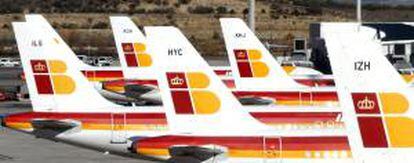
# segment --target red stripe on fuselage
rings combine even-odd
[[[58,113],[36,112],[28,112],[26,113],[21,113],[10,115],[5,118],[5,123],[20,122],[30,122],[34,119],[41,119],[58,120],[67,119],[76,120],[80,121],[84,123],[107,124],[111,124],[111,113]],[[126,123],[129,124],[166,124],[166,118],[164,113],[126,113]]]
[[[217,74],[219,76],[229,76],[230,73],[231,75],[231,70],[214,70],[215,74]]]
[[[224,146],[230,149],[257,150],[263,150],[264,141],[263,143],[264,137],[225,137],[191,136],[163,136],[159,137],[149,138],[139,140],[136,145],[140,148],[168,148],[174,145],[181,144],[192,146],[198,146],[211,144],[220,145]],[[266,138],[266,142],[273,142],[279,144],[280,140],[282,140],[280,145],[283,150],[350,150],[347,137],[334,136],[330,137],[292,137],[270,138]],[[269,143],[269,145],[275,145],[270,143]]]
[[[251,115],[255,118],[264,123],[270,124],[279,123],[306,123],[327,122],[336,122],[338,117],[342,114],[339,112],[308,112],[304,113],[294,112],[285,112],[281,113],[273,112],[250,112]]]
[[[88,78],[120,78],[124,78],[122,70],[85,70],[81,72]]]
[[[301,99],[301,95],[305,94],[309,95],[309,92],[284,92],[264,91],[233,91],[233,93],[237,98],[249,96],[262,97],[267,97],[272,98],[278,100],[299,100]],[[310,98],[314,101],[328,101],[326,100],[333,101],[338,101],[338,97],[336,92],[311,92]]]

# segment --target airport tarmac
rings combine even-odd
[[[62,143],[38,138],[31,135],[5,128],[0,128],[0,162],[11,163],[24,163],[28,162],[33,163],[71,163],[76,162],[95,163],[108,162],[112,163],[119,162],[127,163],[131,162],[138,163],[152,163],[152,161],[141,160],[134,158],[125,157],[103,153]],[[31,111],[31,107],[29,102],[0,102],[0,114],[22,112],[27,111]]]

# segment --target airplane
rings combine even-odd
[[[146,39],[142,32],[137,28],[124,28],[123,26],[127,27],[134,26],[132,21],[125,21],[126,17],[116,16],[111,16],[110,19],[112,29],[114,33],[114,38],[122,70],[124,74],[124,81],[129,81],[137,83],[143,79],[145,79],[148,81],[152,81],[151,85],[143,86],[135,86],[137,91],[142,90],[147,90],[151,92],[150,96],[153,101],[160,101],[157,103],[162,104],[162,101],[160,97],[159,90],[156,78],[156,71],[153,65],[153,61],[150,54],[147,54],[146,49]],[[119,26],[115,26],[112,24],[119,24]],[[125,88],[128,88],[128,85],[124,85]],[[120,33],[116,36],[115,33]],[[122,86],[122,83],[119,85]]]
[[[413,108],[412,106],[414,94],[410,88],[388,60],[383,56],[382,48],[379,40],[375,37],[377,30],[363,26],[358,23],[322,23],[321,29],[323,30],[322,36],[326,41],[327,48],[334,76],[336,80],[341,105],[343,108],[343,114],[353,157],[354,157],[356,162],[412,162],[414,158],[412,154],[414,151],[414,131]]]

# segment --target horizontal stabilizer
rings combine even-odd
[[[138,97],[155,89],[154,87],[143,85],[126,85],[125,88],[125,94],[130,97]]]
[[[59,120],[41,119],[36,119],[32,121],[31,122],[31,123],[34,129],[33,133],[37,136],[39,137],[48,138],[52,138],[56,136],[57,135],[80,126],[81,126],[80,122],[75,121],[71,120]]]

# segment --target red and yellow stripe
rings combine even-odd
[[[117,80],[124,79],[123,71],[121,70],[84,70],[86,71],[82,71],[82,72],[86,78],[90,81],[104,81]]]
[[[111,113],[57,113],[35,112],[28,112],[26,113],[22,113],[10,115],[6,117],[4,122],[8,127],[21,130],[28,130],[32,129],[31,121],[35,119],[61,120],[68,119],[80,121],[82,125],[82,129],[89,130],[112,130],[114,126],[112,123],[112,120],[120,122],[123,122],[123,117],[115,117],[119,119],[114,119],[111,117]],[[166,118],[164,113],[127,113],[125,119],[125,125],[116,125],[115,129],[124,130],[167,130],[167,123]]]
[[[137,153],[145,155],[161,157],[169,157],[168,148],[169,148],[175,145],[200,146],[212,144],[227,148],[229,157],[248,158],[295,158],[299,159],[304,158],[352,158],[347,137],[282,137],[276,138],[254,137],[217,137],[195,136],[161,136],[163,137],[158,137],[142,139],[134,142],[134,148]]]

